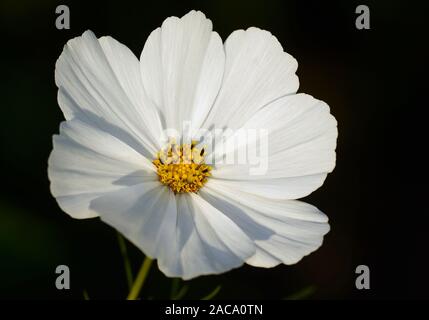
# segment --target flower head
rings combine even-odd
[[[193,192],[197,192],[207,181],[207,179],[210,175],[211,166],[204,164],[204,149],[200,150],[195,146],[196,142],[180,146],[175,143],[169,144],[166,149],[162,150],[158,153],[157,158],[153,162],[156,167],[160,182],[170,187],[170,188],[174,193]]]
[[[224,44],[210,22],[201,12],[192,11],[181,18],[171,17],[149,35],[139,59],[125,46],[110,37],[97,38],[89,31],[67,43],[56,64],[55,79],[58,89],[58,101],[66,120],[60,125],[60,134],[54,136],[48,171],[52,192],[62,210],[77,219],[98,217],[118,230],[148,256],[157,259],[159,267],[166,275],[188,279],[201,275],[221,273],[246,263],[261,267],[272,267],[282,263],[291,265],[318,248],[329,229],[328,218],[314,206],[295,200],[309,194],[322,185],[327,175],[334,168],[337,131],[336,122],[325,103],[305,94],[298,94],[297,62],[269,32],[254,28],[232,32]]]

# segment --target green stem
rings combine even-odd
[[[131,290],[133,282],[133,277],[130,263],[127,251],[126,243],[124,237],[118,232],[117,234],[120,251],[123,258],[125,272],[127,281],[128,289]]]
[[[170,296],[170,299],[172,299],[176,296],[178,291],[179,291],[180,281],[180,279],[178,278],[173,278],[172,281]]]
[[[84,300],[90,300],[88,293],[86,290],[83,290],[83,294]]]
[[[214,298],[219,292],[221,288],[221,287],[219,284],[212,292],[205,296],[206,297],[201,298],[201,300],[210,300]]]
[[[288,300],[300,300],[307,299],[312,295],[315,293],[317,288],[314,286],[310,285],[293,294],[285,298]]]
[[[136,278],[134,283],[127,298],[127,300],[135,300],[137,299],[142,288],[144,284],[150,269],[153,260],[146,256],[139,271]]]

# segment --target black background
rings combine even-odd
[[[90,28],[97,36],[110,35],[131,48],[138,57],[147,37],[168,16],[181,16],[193,9],[201,9],[213,22],[214,28],[224,40],[233,30],[256,26],[270,31],[299,62],[300,92],[305,92],[327,102],[338,121],[339,133],[336,168],[321,188],[305,199],[325,212],[330,217],[331,229],[320,249],[294,266],[279,266],[273,269],[259,269],[246,266],[220,276],[201,277],[189,282],[188,298],[200,298],[219,284],[223,286],[217,298],[246,299],[281,299],[311,286],[313,299],[332,299],[429,298],[428,244],[426,164],[427,94],[428,35],[425,20],[428,11],[419,4],[402,1],[150,1],[129,2],[125,1],[21,1],[3,0],[0,4],[1,47],[0,56],[1,119],[0,128],[1,153],[0,236],[0,298],[81,299],[84,288],[92,299],[123,298],[127,291],[115,231],[98,220],[74,220],[60,210],[50,193],[47,175],[47,159],[52,147],[51,140],[63,118],[56,101],[57,90],[54,83],[54,65],[66,41]],[[171,281],[154,268],[142,295],[156,299],[168,298]],[[58,291],[55,287],[55,266],[65,264],[71,268],[71,291]],[[371,272],[371,290],[355,290],[355,267],[361,264],[369,265]],[[371,14],[371,30],[355,29],[355,7],[360,4],[368,4]],[[55,7],[60,4],[69,5],[71,15],[71,30],[55,29]],[[134,271],[141,264],[142,254],[129,244]]]

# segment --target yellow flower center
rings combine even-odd
[[[153,163],[157,169],[157,173],[159,177],[160,182],[170,187],[170,188],[175,194],[180,193],[192,192],[196,193],[207,181],[207,178],[210,176],[211,166],[205,164],[204,159],[205,153],[204,148],[200,149],[195,147],[196,143],[194,140],[191,144],[186,144],[178,145],[174,142],[171,142],[166,148],[159,151],[156,158]]]

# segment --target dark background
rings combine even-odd
[[[0,188],[0,298],[81,299],[84,288],[92,299],[123,297],[128,293],[115,231],[97,219],[77,221],[62,212],[49,192],[47,160],[52,147],[51,140],[63,118],[56,101],[57,90],[54,83],[54,65],[66,41],[91,28],[97,36],[110,35],[131,48],[138,57],[147,37],[167,16],[182,16],[191,9],[201,9],[213,22],[215,30],[225,39],[233,30],[255,26],[271,31],[299,62],[300,92],[306,92],[327,102],[338,121],[339,131],[336,168],[321,188],[305,199],[327,213],[332,227],[322,247],[296,265],[261,269],[246,266],[219,276],[200,277],[189,282],[188,298],[200,298],[219,284],[223,286],[217,298],[247,298],[280,299],[305,289],[308,298],[331,299],[429,298],[427,199],[426,169],[427,121],[424,112],[427,107],[427,50],[428,34],[425,19],[428,13],[421,5],[403,1],[164,1],[36,1],[1,0],[0,7],[1,45],[0,56],[0,120],[1,163]],[[153,267],[142,295],[156,299],[168,298],[171,281]],[[71,271],[71,290],[58,291],[55,287],[55,266],[67,264]],[[371,290],[355,290],[355,267],[361,264],[368,265],[371,271]],[[368,4],[371,14],[371,30],[355,29],[355,7],[360,4]],[[55,29],[55,7],[60,4],[69,5],[71,15],[71,30]],[[141,253],[129,244],[134,272],[143,260]]]

